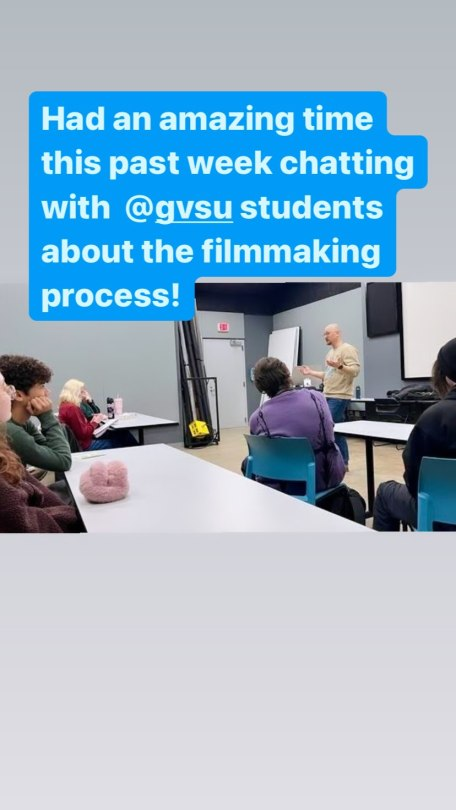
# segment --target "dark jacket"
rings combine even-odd
[[[100,409],[93,400],[89,401],[81,401],[80,407],[84,415],[86,416],[87,420],[91,421],[92,417],[96,414],[101,412]]]
[[[424,456],[447,458],[456,458],[456,388],[453,388],[441,401],[430,407],[421,415],[411,433],[403,454],[405,468],[404,479],[408,489],[413,497],[417,498],[419,471],[421,461]]]
[[[15,486],[7,482],[4,477],[0,475],[0,533],[46,533],[79,532],[83,530],[74,507],[63,504],[60,498],[26,472],[22,481]]]

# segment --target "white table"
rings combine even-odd
[[[140,445],[144,445],[144,429],[147,428],[164,427],[178,424],[177,421],[147,415],[139,413],[124,413],[121,417],[117,417],[117,421],[109,428],[115,430],[129,430],[134,429],[138,431],[138,439]]]
[[[108,532],[129,533],[174,532],[178,533],[203,532],[330,532],[346,532],[371,531],[365,527],[310,505],[177,449],[162,444],[139,447],[74,454],[72,468],[65,475],[87,531],[97,533]],[[121,460],[129,467],[130,492],[126,499],[108,504],[89,504],[79,491],[80,474],[98,457],[104,462],[114,459]]]
[[[364,420],[355,420],[335,424],[334,429],[335,434],[364,439],[366,451],[366,464],[368,499],[368,510],[367,517],[372,515],[375,492],[374,465],[373,452],[373,441],[379,441],[398,444],[404,444],[407,442],[414,425],[404,423]]]

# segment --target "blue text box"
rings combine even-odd
[[[396,271],[396,192],[403,188],[422,188],[427,182],[427,139],[418,135],[391,135],[387,130],[387,99],[381,92],[36,92],[30,98],[30,316],[39,320],[183,320],[193,317],[195,280],[201,277],[261,277],[265,276],[367,278],[388,277]]]

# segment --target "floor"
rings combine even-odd
[[[186,452],[192,453],[205,460],[229,470],[239,473],[242,459],[246,456],[247,447],[244,436],[246,428],[221,429],[221,439],[219,444],[195,449],[186,449],[181,445],[177,445]],[[381,482],[393,479],[402,482],[403,468],[402,456],[403,446],[397,446],[388,444],[374,446],[374,458],[375,482],[376,488]],[[360,439],[348,439],[350,457],[349,470],[344,480],[347,485],[355,489],[367,500],[366,470],[365,455],[365,442]],[[368,520],[367,525],[371,525],[371,520]]]

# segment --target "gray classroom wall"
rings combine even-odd
[[[83,380],[99,405],[104,411],[107,396],[115,396],[118,392],[123,398],[125,411],[140,412],[179,421],[178,377],[175,330],[172,322],[130,322],[126,323],[108,322],[64,322],[48,323],[29,319],[26,284],[0,284],[0,353],[25,354],[39,358],[54,370],[51,388],[54,405],[57,406],[59,393],[65,381],[72,376]],[[181,441],[181,427],[159,428],[145,432],[145,442]]]
[[[197,315],[200,333],[202,338],[230,338],[245,339],[245,331],[244,314],[236,312],[217,312],[200,310]],[[227,333],[221,333],[217,331],[217,323],[226,322],[230,324],[230,331]]]
[[[255,365],[256,361],[267,353],[269,335],[272,330],[272,316],[250,315],[239,313],[206,311],[202,310],[197,312],[201,338],[213,338],[226,339],[227,337],[245,339],[246,390],[247,394],[247,407],[249,415],[259,406],[261,396],[250,379],[250,368]],[[227,334],[217,332],[217,325],[221,322],[229,322],[231,331]]]
[[[273,328],[273,318],[269,315],[244,315],[245,320],[246,374],[246,379],[248,410],[249,415],[253,413],[260,404],[261,395],[250,378],[250,369],[254,366],[258,359],[267,355],[269,336]]]
[[[269,335],[272,330],[294,326],[301,326],[300,356],[298,361],[322,368],[326,350],[322,335],[325,324],[335,320],[340,324],[345,339],[358,348],[361,362],[361,370],[357,382],[361,388],[361,395],[371,397],[385,397],[388,390],[399,389],[412,381],[404,381],[401,376],[400,347],[400,338],[397,334],[374,338],[367,338],[365,297],[367,284],[363,283],[361,287],[326,299],[279,313],[274,316],[243,315],[239,313],[213,312],[198,313],[207,338],[219,336],[216,330],[216,324],[224,319],[231,323],[233,336],[246,338],[246,376],[249,415],[258,407],[260,397],[249,377],[249,371],[258,358],[266,354]]]
[[[412,381],[404,382],[401,377],[400,354],[400,339],[398,334],[381,337],[371,338],[365,337],[364,348],[365,374],[366,396],[377,397],[386,397],[387,391],[399,389]]]
[[[297,326],[301,327],[301,334],[299,362],[307,364],[317,369],[324,369],[324,360],[328,349],[323,338],[324,327],[329,323],[336,322],[340,325],[344,340],[355,346],[359,354],[361,366],[360,373],[355,382],[361,387],[361,396],[370,396],[370,393],[365,393],[364,329],[363,325],[364,297],[362,287],[344,293],[274,315],[273,320],[273,329],[279,329]]]

